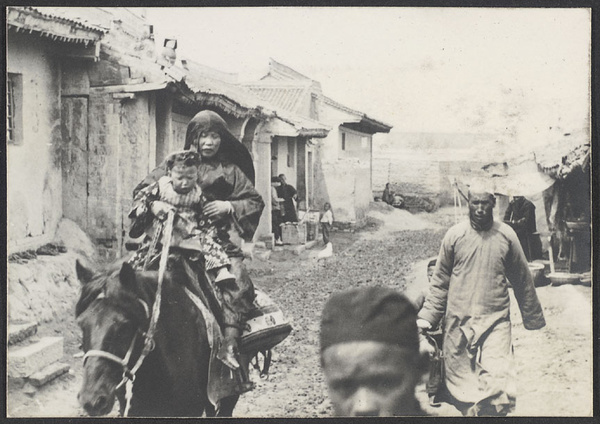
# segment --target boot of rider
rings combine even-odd
[[[248,372],[249,358],[245,355],[241,355],[237,347],[239,338],[242,332],[236,327],[227,326],[224,331],[224,345],[229,346],[233,346],[233,349],[227,349],[224,362],[238,365],[233,371],[234,377],[237,384],[236,391],[237,394],[241,394],[251,390],[254,388],[254,384],[250,381]]]
[[[248,355],[240,354],[239,359],[240,367],[235,371],[237,384],[236,393],[241,394],[253,390],[255,386],[253,382],[249,379],[249,367],[250,359]]]

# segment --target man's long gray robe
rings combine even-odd
[[[545,321],[526,259],[516,234],[507,224],[494,222],[489,231],[475,231],[468,221],[452,226],[443,240],[430,288],[419,317],[428,321],[435,326],[444,317],[444,342],[443,349],[445,357],[446,385],[453,397],[462,402],[473,404],[477,411],[492,407],[497,411],[513,409],[515,402],[515,394],[512,362],[513,352],[511,339],[509,281],[512,286],[522,315],[525,328],[531,330],[545,327]]]

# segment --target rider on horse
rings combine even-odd
[[[184,234],[179,247],[185,249],[187,259],[196,272],[200,272],[198,264],[211,262],[207,251],[220,258],[218,265],[228,267],[235,278],[226,277],[221,283],[215,282],[208,287],[209,306],[222,329],[224,338],[222,346],[217,355],[229,368],[242,370],[244,384],[232,388],[231,396],[248,390],[252,387],[247,378],[246,361],[240,361],[238,355],[238,340],[248,312],[254,309],[254,288],[245,268],[241,249],[231,241],[230,233],[234,230],[246,240],[251,240],[258,224],[264,203],[253,185],[254,171],[251,158],[246,148],[228,131],[225,121],[216,112],[202,111],[193,118],[188,126],[185,149],[199,152],[202,159],[197,167],[197,191],[205,198],[196,209],[198,219],[192,227],[192,233],[202,234],[211,233],[210,237],[200,237],[204,243],[195,243],[196,249],[189,249],[190,239],[175,221],[175,236]],[[155,214],[162,215],[167,208],[156,201],[166,201],[161,192],[161,178],[165,187],[169,187],[163,177],[174,177],[166,160],[134,189],[135,200],[130,216],[135,219],[130,232],[131,237],[140,237],[153,223]],[[146,242],[133,259],[138,264],[142,256],[148,253],[151,241],[148,237]],[[223,251],[231,264],[223,260]],[[205,261],[198,261],[198,255],[203,257]],[[221,249],[216,249],[215,244]]]
[[[227,287],[236,287],[235,276],[229,272],[231,262],[223,249],[216,240],[216,228],[212,219],[204,214],[203,209],[206,201],[201,188],[197,183],[200,160],[199,154],[190,150],[171,154],[167,160],[168,175],[162,177],[155,183],[139,191],[135,198],[133,208],[130,214],[130,218],[144,218],[150,213],[163,221],[170,210],[176,212],[170,247],[177,247],[186,251],[186,256],[196,262],[203,256],[205,269],[219,290],[212,289],[220,308],[221,321],[225,327],[225,338],[217,357],[233,370],[240,366],[236,358],[237,344],[235,337],[227,328],[239,328],[240,314],[233,305],[228,304],[220,294],[227,291]],[[141,269],[149,254],[148,264],[159,259],[160,250],[149,251],[150,238],[143,249],[138,250],[129,262]],[[154,234],[157,230],[153,228],[148,234]],[[151,226],[156,227],[156,222]]]

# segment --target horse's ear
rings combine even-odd
[[[89,268],[84,265],[77,259],[75,264],[76,268],[76,273],[77,277],[82,284],[84,284],[90,281],[91,281],[95,274],[93,270]]]
[[[120,281],[124,288],[135,292],[137,288],[135,271],[132,266],[128,262],[124,262],[120,271],[119,277]]]

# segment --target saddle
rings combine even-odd
[[[251,310],[248,314],[241,337],[240,350],[242,353],[251,354],[255,352],[263,352],[271,349],[283,341],[292,332],[292,326],[285,317],[281,309],[267,294],[260,290],[255,288],[256,296],[254,302],[255,309]]]

